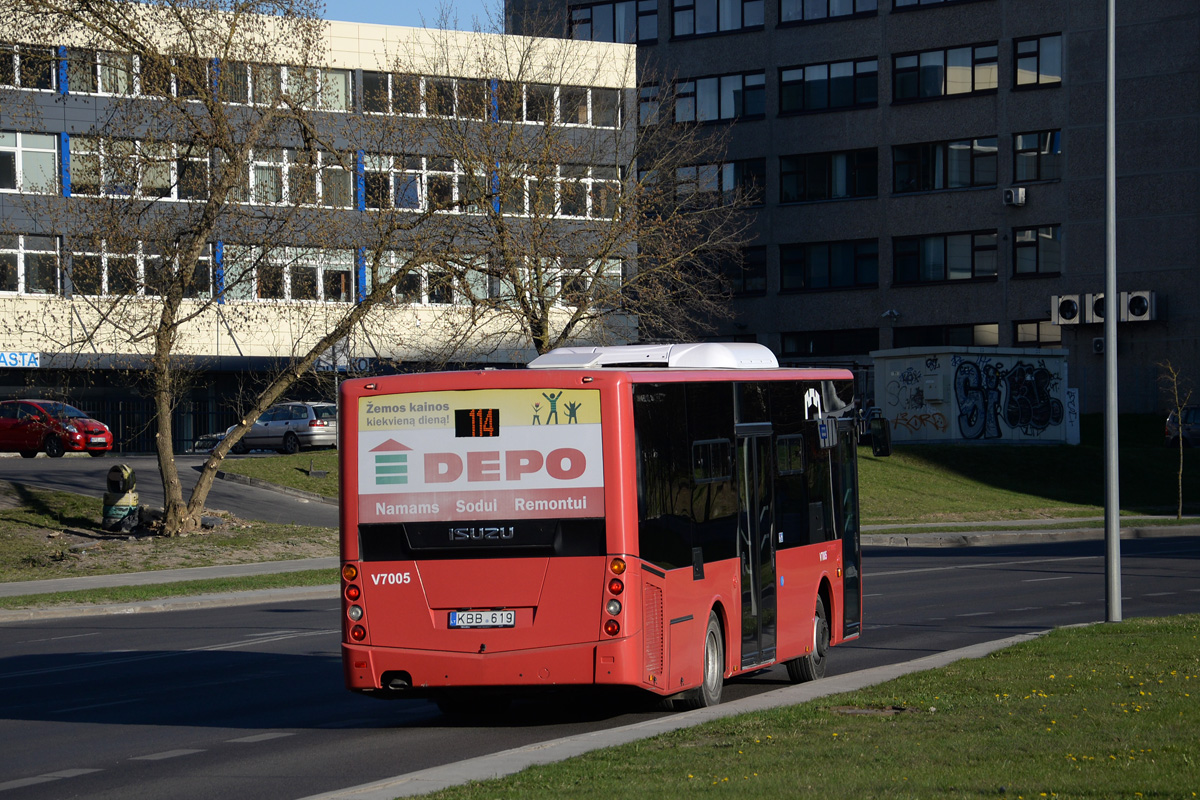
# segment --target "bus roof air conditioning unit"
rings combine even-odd
[[[1051,323],[1057,325],[1070,325],[1079,324],[1082,320],[1082,309],[1080,301],[1080,295],[1076,294],[1051,296]]]
[[[1127,322],[1153,321],[1157,318],[1156,299],[1154,291],[1148,290],[1121,292],[1121,304],[1120,321]]]
[[[1003,204],[1009,206],[1015,206],[1019,207],[1025,204],[1026,191],[1024,187],[1014,187],[1003,190]]]

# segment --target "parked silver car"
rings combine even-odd
[[[1170,446],[1177,446],[1178,438],[1182,434],[1184,447],[1193,447],[1200,446],[1200,406],[1184,406],[1182,410],[1182,427],[1175,411],[1171,411],[1166,421],[1164,432],[1165,443]]]
[[[252,428],[234,448],[234,452],[245,452],[255,449],[273,449],[286,454],[296,453],[303,447],[337,447],[337,416],[335,404],[322,402],[286,402],[272,405],[256,420]]]

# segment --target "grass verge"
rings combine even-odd
[[[783,709],[737,716],[488,781],[426,795],[437,800],[509,797],[538,799],[577,796],[615,798],[760,797],[820,797],[826,800],[860,800],[865,797],[948,798],[1192,798],[1200,791],[1200,744],[1195,735],[1200,718],[1200,616],[1193,615],[1060,630],[980,659],[960,661],[942,669],[909,675],[871,688]]]
[[[131,603],[175,597],[185,597],[265,589],[336,585],[339,579],[337,569],[326,569],[239,577],[154,584],[141,586],[130,586],[7,597],[0,597],[0,609],[12,610],[34,607]]]

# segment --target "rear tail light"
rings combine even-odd
[[[615,616],[619,614],[622,608],[620,601],[615,599],[611,599],[607,601],[606,610],[610,615]]]
[[[363,641],[366,637],[366,631],[364,626],[360,625],[354,625],[350,632],[351,638],[356,641]]]
[[[348,615],[351,620],[356,621],[361,620],[364,614],[362,607],[356,604],[349,607],[348,611]]]
[[[351,584],[346,587],[345,595],[349,601],[356,601],[361,597],[361,592],[358,586],[354,584]]]
[[[611,636],[615,636],[619,634],[620,630],[620,625],[618,621],[614,619],[605,621],[604,628],[605,633]]]
[[[609,581],[608,588],[609,592],[614,595],[620,595],[623,591],[623,583],[620,579],[614,578]]]
[[[310,420],[308,424],[309,427],[325,427],[329,424],[323,420]]]
[[[611,560],[609,567],[611,572],[616,575],[623,574],[626,570],[627,566],[625,561],[618,557]]]
[[[358,576],[358,569],[355,564],[347,563],[343,567],[341,572],[343,579],[349,582],[355,580]]]

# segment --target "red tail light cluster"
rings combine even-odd
[[[355,582],[359,576],[358,567],[354,564],[348,563],[342,566],[341,575],[345,583],[344,595],[349,604],[346,610],[347,617],[355,623],[359,623],[365,615],[364,608],[356,603],[361,597],[361,589]],[[361,624],[354,624],[349,630],[349,635],[352,640],[360,642],[365,640],[367,633],[365,626]]]
[[[617,636],[621,630],[621,625],[617,618],[623,609],[622,602],[616,598],[624,592],[624,582],[618,577],[613,577],[608,581],[607,590],[610,596],[605,602],[605,611],[611,617],[605,620],[603,627],[604,632],[610,636]],[[609,569],[614,576],[622,575],[627,570],[627,563],[622,559],[618,557],[610,560]]]

